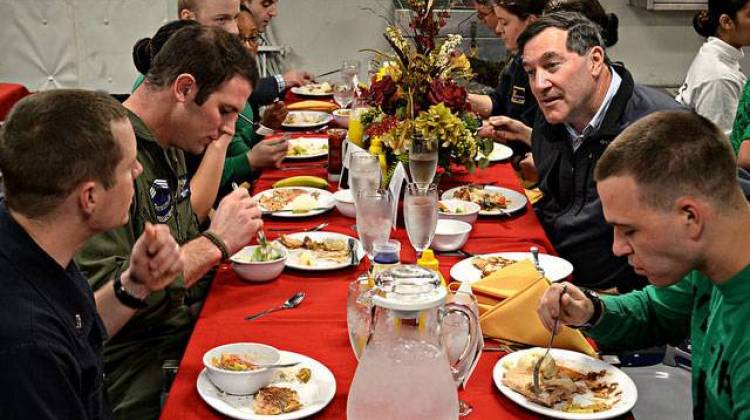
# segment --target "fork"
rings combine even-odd
[[[321,230],[329,225],[329,222],[323,222],[319,224],[310,228],[305,229],[300,231],[299,229],[294,227],[278,228],[269,228],[269,230],[274,231],[290,231],[309,232],[313,232]]]
[[[541,366],[544,360],[549,354],[555,337],[557,333],[558,326],[559,320],[559,313],[558,316],[554,321],[550,340],[547,347],[546,351],[542,357],[538,359],[534,366],[532,379],[533,381],[533,391],[536,396],[542,391],[539,386],[540,382],[540,372]],[[567,288],[567,284],[565,284],[560,294],[558,307],[559,309],[562,298],[566,292]]]
[[[260,253],[263,261],[267,260],[270,254],[270,245],[269,245],[262,226],[261,226],[257,232],[258,241],[260,246]],[[240,188],[236,182],[232,182],[231,186],[235,191]]]

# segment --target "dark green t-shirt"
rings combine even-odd
[[[653,286],[623,295],[602,297],[605,307],[601,321],[589,333],[603,348],[636,349],[664,343],[677,344],[689,336],[692,344],[692,392],[695,418],[718,419],[750,419],[750,319],[750,265],[722,285],[717,285],[701,273],[693,271],[678,284],[668,287],[660,288]]]

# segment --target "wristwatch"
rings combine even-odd
[[[118,300],[122,304],[132,309],[142,309],[147,307],[148,305],[145,301],[134,296],[126,290],[122,283],[121,279],[121,275],[117,275],[114,280],[113,284],[115,296]]]
[[[602,315],[603,311],[603,303],[602,303],[598,293],[590,289],[584,288],[579,288],[582,292],[592,303],[594,308],[594,312],[587,322],[583,324],[571,327],[578,329],[587,329],[591,328],[596,325],[599,321]]]

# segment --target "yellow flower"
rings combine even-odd
[[[381,81],[384,77],[389,76],[396,82],[400,80],[402,73],[401,68],[396,63],[389,61],[385,61],[378,71],[376,75],[376,81]]]

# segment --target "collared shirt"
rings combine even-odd
[[[612,78],[604,99],[597,112],[581,133],[580,133],[571,125],[566,123],[565,126],[572,142],[573,150],[577,150],[580,146],[585,138],[587,136],[599,129],[603,121],[610,104],[611,103],[621,84],[622,80],[621,76],[610,67],[609,67]]]
[[[63,268],[39,246],[11,216],[4,203],[0,202],[0,305],[0,413],[2,419],[94,419],[109,418],[110,414],[104,390],[104,369],[102,351],[106,336],[105,329],[97,313],[92,290],[73,262]]]
[[[715,37],[709,37],[699,50],[690,66],[684,82],[675,98],[679,102],[712,121],[727,135],[731,132],[741,94],[747,79],[740,65],[740,61],[745,57],[743,51]]]

